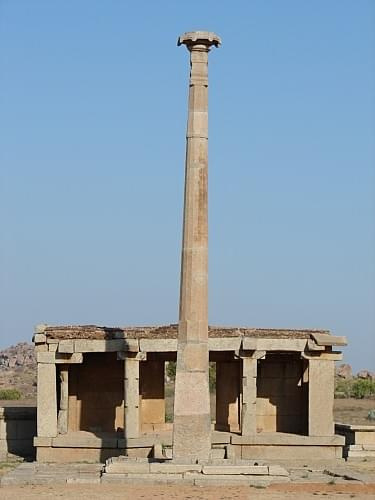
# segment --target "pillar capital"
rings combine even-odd
[[[208,52],[212,46],[219,47],[221,44],[221,40],[219,36],[212,32],[202,31],[196,31],[192,32],[187,32],[183,34],[178,38],[177,45],[179,46],[183,44],[187,46],[188,50],[206,51]]]

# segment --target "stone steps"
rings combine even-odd
[[[102,483],[142,483],[142,482],[159,484],[178,483],[203,485],[204,484],[228,484],[266,485],[277,482],[289,482],[289,472],[279,465],[267,465],[263,463],[259,464],[253,461],[218,459],[212,460],[208,463],[196,464],[191,464],[170,460],[151,462],[147,459],[140,459],[136,460],[125,457],[115,457],[107,460],[102,479]]]

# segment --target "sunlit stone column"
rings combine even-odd
[[[185,44],[190,53],[191,74],[190,79],[186,151],[184,211],[180,293],[177,363],[175,389],[173,447],[173,459],[204,460],[209,458],[211,447],[210,399],[208,377],[208,255],[207,181],[208,167],[208,53],[212,45],[220,46],[220,38],[212,32],[199,32],[184,33],[178,40],[178,45]]]

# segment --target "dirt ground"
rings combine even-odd
[[[369,486],[353,484],[347,485],[320,485],[310,484],[274,485],[267,488],[259,488],[243,486],[239,487],[196,487],[169,485],[142,486],[116,485],[91,485],[44,486],[9,486],[0,488],[0,499],[5,500],[13,500],[17,498],[23,500],[42,498],[49,498],[91,500],[118,499],[129,500],[151,499],[167,500],[172,499],[185,500],[221,500],[244,499],[280,500],[287,497],[291,500],[314,500],[320,497],[327,498],[338,498],[342,500],[356,499],[361,500],[371,500],[375,498],[375,485]]]
[[[370,409],[375,409],[375,399],[334,399],[334,421],[337,422],[351,424],[375,425],[375,421],[368,421],[367,416]]]

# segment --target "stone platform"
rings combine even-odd
[[[263,461],[225,460],[213,459],[206,463],[200,464],[186,464],[171,460],[133,459],[123,456],[106,460],[106,465],[98,463],[86,464],[81,463],[69,464],[42,464],[35,462],[21,464],[0,479],[0,487],[15,485],[33,485],[92,484],[181,484],[197,486],[221,485],[225,486],[236,485],[260,487],[265,487],[271,484],[284,483],[339,484],[375,484],[375,471],[368,467],[362,467],[345,464],[341,461],[334,461],[327,463],[312,463],[301,465],[284,462],[280,464],[264,463]]]

